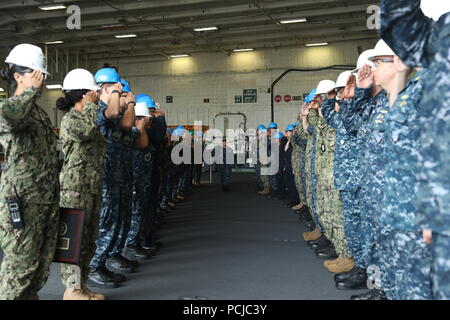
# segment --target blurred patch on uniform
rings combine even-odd
[[[53,261],[57,263],[78,264],[80,257],[82,239],[84,224],[84,210],[76,209],[60,208],[60,223],[55,254]]]

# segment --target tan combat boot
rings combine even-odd
[[[265,187],[262,191],[258,192],[258,194],[263,196],[269,194],[270,192],[269,188]]]
[[[346,259],[342,258],[340,262],[337,263],[330,266],[329,266],[328,270],[333,273],[342,274],[340,273],[345,273],[350,271],[355,267],[353,259]]]
[[[84,287],[83,290],[85,292],[91,297],[91,300],[106,300],[106,297],[104,295],[95,293],[90,290],[86,287]]]
[[[305,241],[313,241],[319,239],[322,235],[319,229],[317,227],[315,230],[311,232],[307,232],[303,233],[303,237]]]
[[[297,205],[292,207],[292,210],[296,211],[300,210],[303,206],[304,205],[300,203],[300,204]]]
[[[330,266],[338,263],[343,259],[339,256],[337,259],[333,260],[328,260],[323,263],[324,267],[328,269],[329,269]]]
[[[178,194],[177,197],[178,199],[183,201],[186,200],[186,197],[182,196]]]
[[[63,299],[64,300],[82,301],[89,300],[93,300],[91,296],[86,292],[83,290],[82,290],[70,288],[66,289]]]

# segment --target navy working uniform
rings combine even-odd
[[[102,200],[100,212],[99,232],[99,236],[96,242],[97,249],[91,261],[90,265],[91,271],[99,270],[105,267],[106,260],[111,257],[114,249],[117,251],[117,244],[123,240],[119,238],[119,234],[124,225],[124,214],[121,210],[121,206],[122,194],[121,190],[125,179],[131,180],[131,176],[124,177],[125,168],[123,168],[124,160],[123,158],[125,141],[133,141],[133,145],[139,134],[135,131],[128,132],[120,128],[119,124],[120,118],[114,119],[106,119],[105,112],[107,105],[100,100],[97,121],[101,134],[106,140],[106,158],[104,164],[104,175],[102,183]]]
[[[450,110],[450,63],[448,50],[450,46],[450,13],[444,14],[437,23],[426,17],[420,9],[420,0],[407,0],[387,1],[383,0],[381,6],[382,23],[381,28],[381,36],[400,58],[406,64],[411,67],[421,67],[429,69],[429,74],[423,80],[423,93],[418,120],[422,129],[419,140],[420,144],[418,182],[415,203],[419,214],[418,221],[423,229],[429,229],[433,231],[432,251],[433,261],[432,269],[433,293],[433,299],[450,299],[450,274],[447,269],[450,262],[450,166],[448,161],[450,154],[449,123],[448,119]]]

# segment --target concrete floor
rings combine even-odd
[[[301,235],[304,230],[293,211],[284,207],[280,201],[268,200],[255,194],[252,174],[240,173],[235,175],[231,193],[223,193],[218,185],[203,184],[186,203],[180,205],[178,209],[167,216],[167,223],[161,231],[160,236],[163,246],[157,257],[142,263],[137,273],[128,276],[129,280],[117,289],[96,291],[106,294],[109,300],[124,299],[176,300],[186,296],[198,296],[215,300],[347,300],[352,295],[363,291],[341,291],[334,288],[333,275],[322,267],[323,260],[317,259],[312,251],[301,239]],[[51,276],[47,284],[39,294],[42,300],[61,299],[64,290],[59,279],[59,265],[53,264]]]

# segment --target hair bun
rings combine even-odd
[[[56,102],[56,107],[60,110],[64,112],[69,112],[72,106],[70,102],[65,98],[64,97],[60,97]]]

